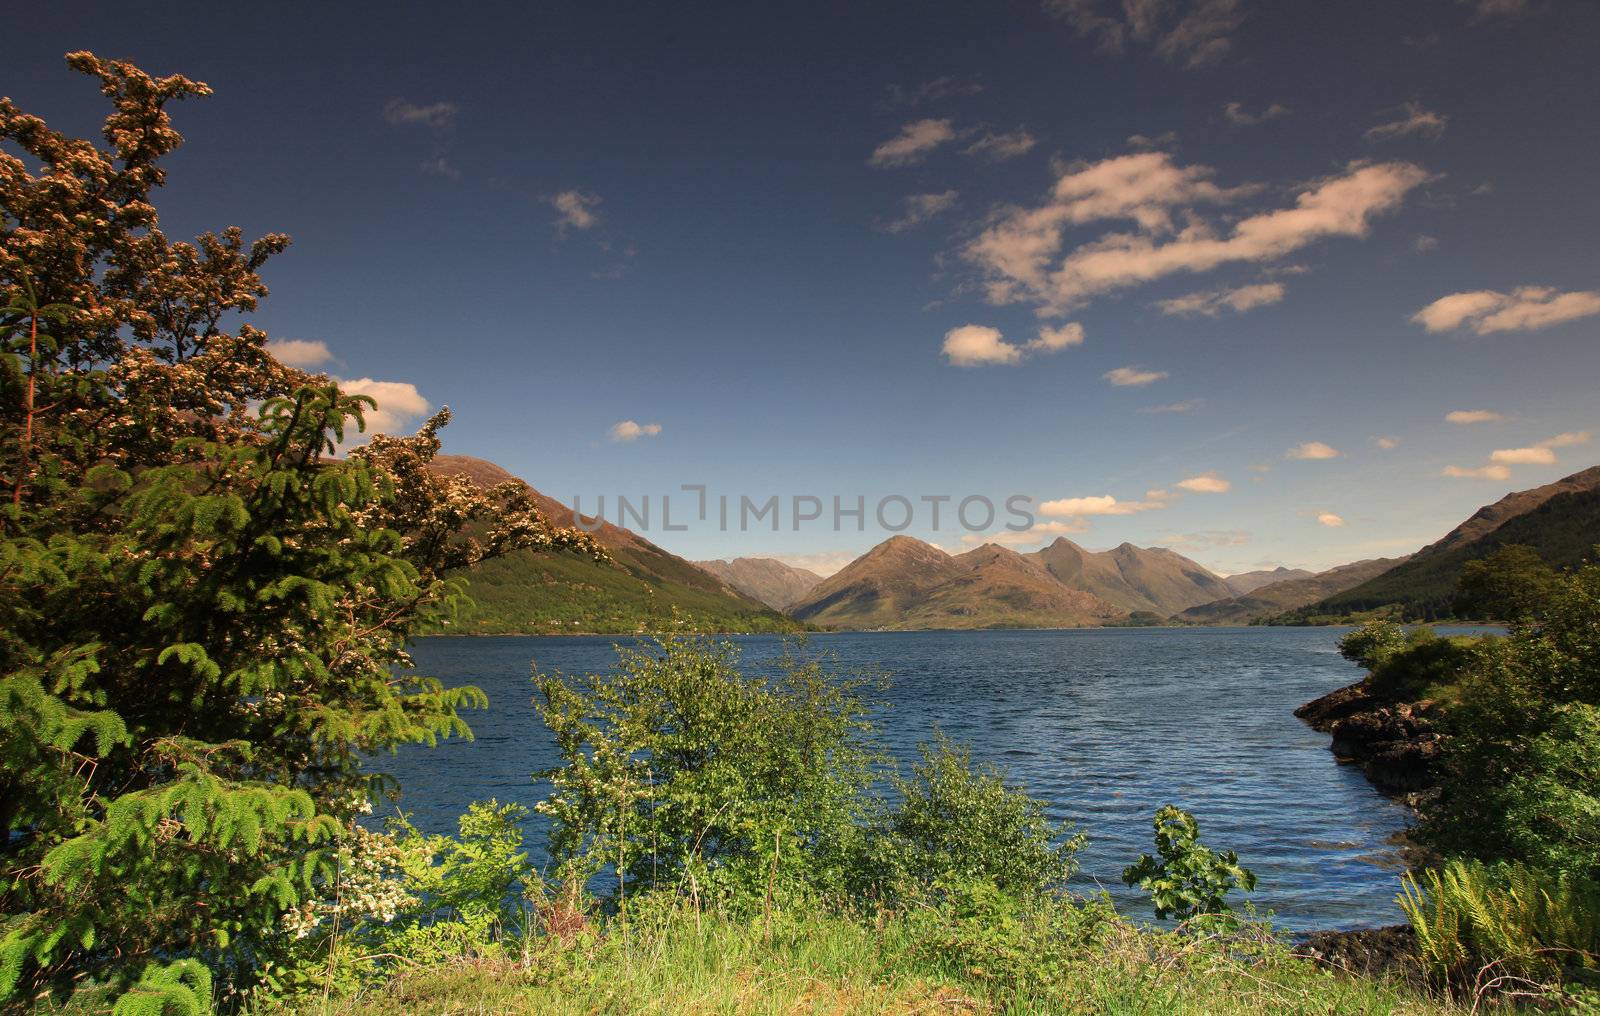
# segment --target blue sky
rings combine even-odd
[[[208,81],[217,94],[174,111],[189,143],[172,160],[164,223],[175,236],[230,225],[292,234],[295,246],[269,265],[260,325],[320,368],[373,391],[395,428],[449,404],[447,450],[492,458],[556,498],[684,495],[681,484],[785,503],[782,532],[650,531],[651,538],[686,557],[774,555],[828,569],[883,538],[869,511],[882,496],[1028,496],[1053,506],[1031,533],[1001,535],[1022,550],[1062,532],[1086,546],[1168,545],[1224,572],[1277,564],[1316,567],[1416,550],[1490,500],[1595,463],[1600,399],[1600,120],[1600,7],[1575,0],[1420,0],[1410,4],[1178,0],[1021,0],[991,3],[609,5],[592,3],[409,5],[51,5],[11,47],[3,91],[56,126],[88,134],[102,116],[101,98],[60,59],[80,47]],[[789,525],[790,497],[868,499],[867,531]],[[919,514],[909,532],[955,551],[983,539]]]

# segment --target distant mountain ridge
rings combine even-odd
[[[720,578],[742,594],[778,610],[786,610],[803,599],[808,592],[823,581],[823,577],[808,570],[794,567],[773,558],[740,557],[729,560],[695,561],[695,565],[705,571]]]
[[[1501,547],[1517,543],[1532,547],[1549,565],[1569,568],[1591,557],[1600,538],[1600,466],[1592,467],[1541,487],[1512,493],[1482,508],[1440,540],[1420,550],[1404,562],[1364,582],[1273,619],[1275,623],[1293,623],[1330,618],[1395,606],[1409,619],[1434,619],[1449,616],[1460,575],[1467,562],[1489,556]]]
[[[991,544],[954,556],[919,540],[897,535],[876,546],[821,583],[790,611],[793,617],[818,625],[849,628],[913,628],[1058,627],[1093,626],[1125,616],[1125,611],[1092,594],[1062,585],[1040,563],[1006,548]]]
[[[1297,577],[1253,587],[1247,593],[1191,607],[1175,615],[1172,620],[1179,623],[1205,625],[1244,625],[1256,620],[1307,605],[1360,584],[1387,571],[1405,558],[1366,560],[1336,567],[1320,573],[1312,573],[1301,570],[1279,569]]]
[[[534,633],[567,632],[619,633],[677,629],[680,618],[696,628],[731,631],[793,631],[799,627],[784,615],[743,594],[722,579],[661,548],[628,529],[602,521],[591,533],[612,559],[611,565],[570,554],[535,554],[524,550],[475,566],[462,575],[474,604],[449,629],[466,633]],[[429,468],[444,476],[464,476],[483,487],[508,482],[522,483],[541,512],[556,526],[572,526],[574,512],[492,462],[463,455],[436,455]]]
[[[800,620],[824,626],[870,628],[1076,627],[1128,622],[1137,613],[1154,622],[1186,608],[1232,595],[1226,581],[1196,562],[1165,548],[1139,548],[1128,543],[1104,552],[1089,551],[1062,537],[1040,551],[1024,554],[991,543],[955,556],[921,541],[901,536],[883,542],[814,588],[789,611]]]
[[[1314,577],[1317,573],[1304,569],[1291,569],[1284,566],[1280,566],[1275,569],[1232,574],[1224,577],[1224,581],[1234,596],[1244,596],[1264,586]]]

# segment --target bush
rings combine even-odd
[[[1123,872],[1123,882],[1149,891],[1157,919],[1175,919],[1197,930],[1232,930],[1240,925],[1225,897],[1236,887],[1248,892],[1256,888],[1256,875],[1240,864],[1234,851],[1219,853],[1199,843],[1199,824],[1191,814],[1170,804],[1157,810],[1153,822],[1157,856],[1146,854]]]
[[[1342,656],[1370,671],[1382,664],[1393,654],[1404,648],[1406,641],[1404,628],[1395,622],[1387,620],[1373,620],[1365,623],[1349,632],[1341,638],[1338,647]]]
[[[969,749],[954,744],[941,735],[932,744],[921,746],[921,760],[912,766],[910,777],[893,776],[891,783],[899,800],[878,837],[873,875],[881,878],[877,892],[881,897],[891,894],[890,883],[926,885],[936,878],[982,883],[1019,898],[1029,898],[1048,891],[1063,889],[1076,867],[1074,856],[1085,840],[1048,821],[1041,802],[1005,785],[1002,774],[994,768],[974,768]]]
[[[1474,861],[1450,861],[1441,867],[1403,876],[1400,902],[1414,930],[1424,965],[1441,984],[1482,986],[1484,978],[1511,977],[1523,983],[1514,986],[1522,989],[1531,984],[1558,985],[1578,969],[1594,969],[1600,947],[1600,886],[1565,875],[1545,873],[1518,863],[1488,865]]]

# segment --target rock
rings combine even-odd
[[[1358,976],[1369,977],[1388,975],[1415,982],[1422,981],[1422,972],[1417,961],[1417,947],[1414,933],[1410,925],[1395,925],[1376,928],[1310,933],[1297,942],[1295,951],[1324,967]]]
[[[1434,707],[1432,702],[1403,703],[1375,695],[1365,681],[1329,693],[1297,709],[1295,714],[1314,728],[1331,734],[1330,748],[1339,760],[1360,764],[1368,778],[1382,793],[1401,797],[1430,789],[1433,781],[1433,765],[1440,752],[1440,736],[1433,724]]]

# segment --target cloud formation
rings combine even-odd
[[[970,324],[951,329],[944,336],[942,352],[952,365],[963,367],[994,365],[1017,365],[1033,353],[1050,353],[1081,344],[1084,339],[1084,329],[1079,323],[1067,323],[1057,327],[1042,326],[1036,338],[1024,344],[1006,342],[1001,331],[993,327]]]
[[[1401,442],[1400,438],[1392,436],[1376,436],[1372,438],[1373,444],[1381,450],[1392,450],[1400,446]]]
[[[961,539],[962,544],[971,545],[994,544],[1005,546],[1031,545],[1048,538],[1087,532],[1091,526],[1085,519],[1070,519],[1065,521],[1040,522],[1023,531],[1004,530],[990,534],[970,533],[964,534]]]
[[[1138,412],[1149,414],[1161,414],[1184,413],[1201,408],[1204,404],[1204,399],[1196,398],[1173,403],[1143,407]]]
[[[1175,485],[1184,490],[1196,493],[1225,493],[1231,490],[1231,483],[1213,473],[1206,473],[1181,480]]]
[[[1457,425],[1468,425],[1480,423],[1504,421],[1504,416],[1497,412],[1489,410],[1458,410],[1448,412],[1445,417],[1446,422]]]
[[[1346,521],[1338,514],[1331,512],[1321,512],[1316,517],[1318,522],[1324,526],[1332,528],[1344,527]]]
[[[1284,297],[1288,288],[1283,284],[1274,282],[1253,284],[1204,292],[1197,292],[1174,298],[1158,301],[1157,305],[1162,314],[1170,316],[1189,316],[1200,315],[1214,317],[1227,308],[1239,314],[1261,306],[1279,303]]]
[[[267,351],[280,362],[288,366],[304,369],[313,367],[329,362],[332,358],[332,354],[325,342],[318,340],[274,340],[269,341],[266,346]]]
[[[1279,103],[1273,103],[1267,106],[1258,113],[1251,113],[1242,102],[1233,101],[1225,104],[1222,111],[1225,119],[1234,126],[1251,126],[1286,115],[1290,112],[1289,108]]]
[[[1291,448],[1285,454],[1285,458],[1300,460],[1325,460],[1340,457],[1343,453],[1328,444],[1319,441],[1303,442]]]
[[[1396,118],[1374,126],[1365,132],[1365,138],[1370,142],[1386,140],[1415,134],[1426,138],[1435,139],[1442,135],[1448,120],[1446,116],[1427,110],[1415,101],[1409,101],[1401,107]]]
[[[963,150],[963,154],[983,157],[996,161],[1003,161],[1023,155],[1032,150],[1036,144],[1036,139],[1025,129],[1019,128],[1015,131],[999,133],[988,132]]]
[[[1509,468],[1504,465],[1495,464],[1476,468],[1466,468],[1454,466],[1447,466],[1442,471],[1443,476],[1454,478],[1503,480],[1509,479],[1510,473]]]
[[[364,395],[373,399],[377,406],[364,412],[365,434],[369,436],[376,433],[393,434],[401,432],[409,422],[427,414],[432,408],[413,383],[385,381],[364,377],[357,379],[336,379],[341,390],[347,395]]]
[[[1148,45],[1163,59],[1192,69],[1214,64],[1225,58],[1232,49],[1232,35],[1244,18],[1239,0],[1044,0],[1044,10],[1066,21],[1080,35],[1094,40],[1103,52],[1119,55],[1132,45]]]
[[[1555,463],[1557,457],[1551,448],[1540,446],[1494,450],[1490,456],[1490,462],[1511,465],[1537,464],[1546,465]]]
[[[957,134],[950,119],[927,118],[905,124],[898,135],[882,143],[875,148],[868,160],[868,165],[877,168],[892,168],[913,165],[922,161],[932,151],[956,138]]]
[[[1411,320],[1431,332],[1449,331],[1465,327],[1480,335],[1509,331],[1533,331],[1600,313],[1600,291],[1561,292],[1552,287],[1525,286],[1508,293],[1486,290],[1457,293],[1436,300],[1413,315]]]
[[[903,199],[903,211],[900,217],[884,225],[883,229],[890,233],[899,233],[919,226],[947,210],[955,204],[959,196],[958,191],[952,189],[941,192],[910,195]]]
[[[1142,387],[1167,378],[1169,373],[1161,371],[1146,371],[1136,367],[1124,366],[1107,371],[1102,378],[1117,387]]]
[[[555,223],[558,231],[563,232],[569,228],[582,231],[591,229],[599,224],[600,218],[595,209],[602,201],[599,195],[586,194],[577,190],[565,190],[549,197],[548,202],[558,213]]]
[[[443,101],[427,104],[415,104],[397,98],[389,101],[384,107],[383,114],[385,121],[396,126],[421,126],[434,131],[445,131],[453,127],[460,108],[454,103]]]
[[[1200,273],[1231,263],[1264,263],[1278,260],[1326,237],[1364,237],[1374,217],[1398,207],[1409,192],[1428,178],[1424,169],[1408,163],[1350,163],[1342,173],[1316,181],[1297,195],[1294,205],[1247,216],[1226,227],[1211,224],[1199,215],[1201,207],[1229,203],[1260,190],[1255,187],[1222,188],[1212,181],[1210,167],[1176,165],[1169,154],[1150,150],[1063,169],[1043,205],[1007,209],[963,249],[963,257],[983,273],[987,298],[994,304],[1033,302],[1042,314],[1061,314],[1100,295],[1181,273]],[[1129,220],[1137,230],[1113,232],[1066,250],[1068,229],[1106,220]]]
[[[630,442],[643,437],[653,437],[661,434],[662,426],[658,423],[640,424],[631,419],[627,419],[614,424],[609,431],[609,438],[615,442]]]
[[[1037,509],[1040,515],[1053,518],[1076,518],[1088,516],[1124,516],[1167,507],[1166,502],[1158,497],[1143,501],[1121,501],[1110,495],[1098,495],[1051,500],[1042,502]]]

